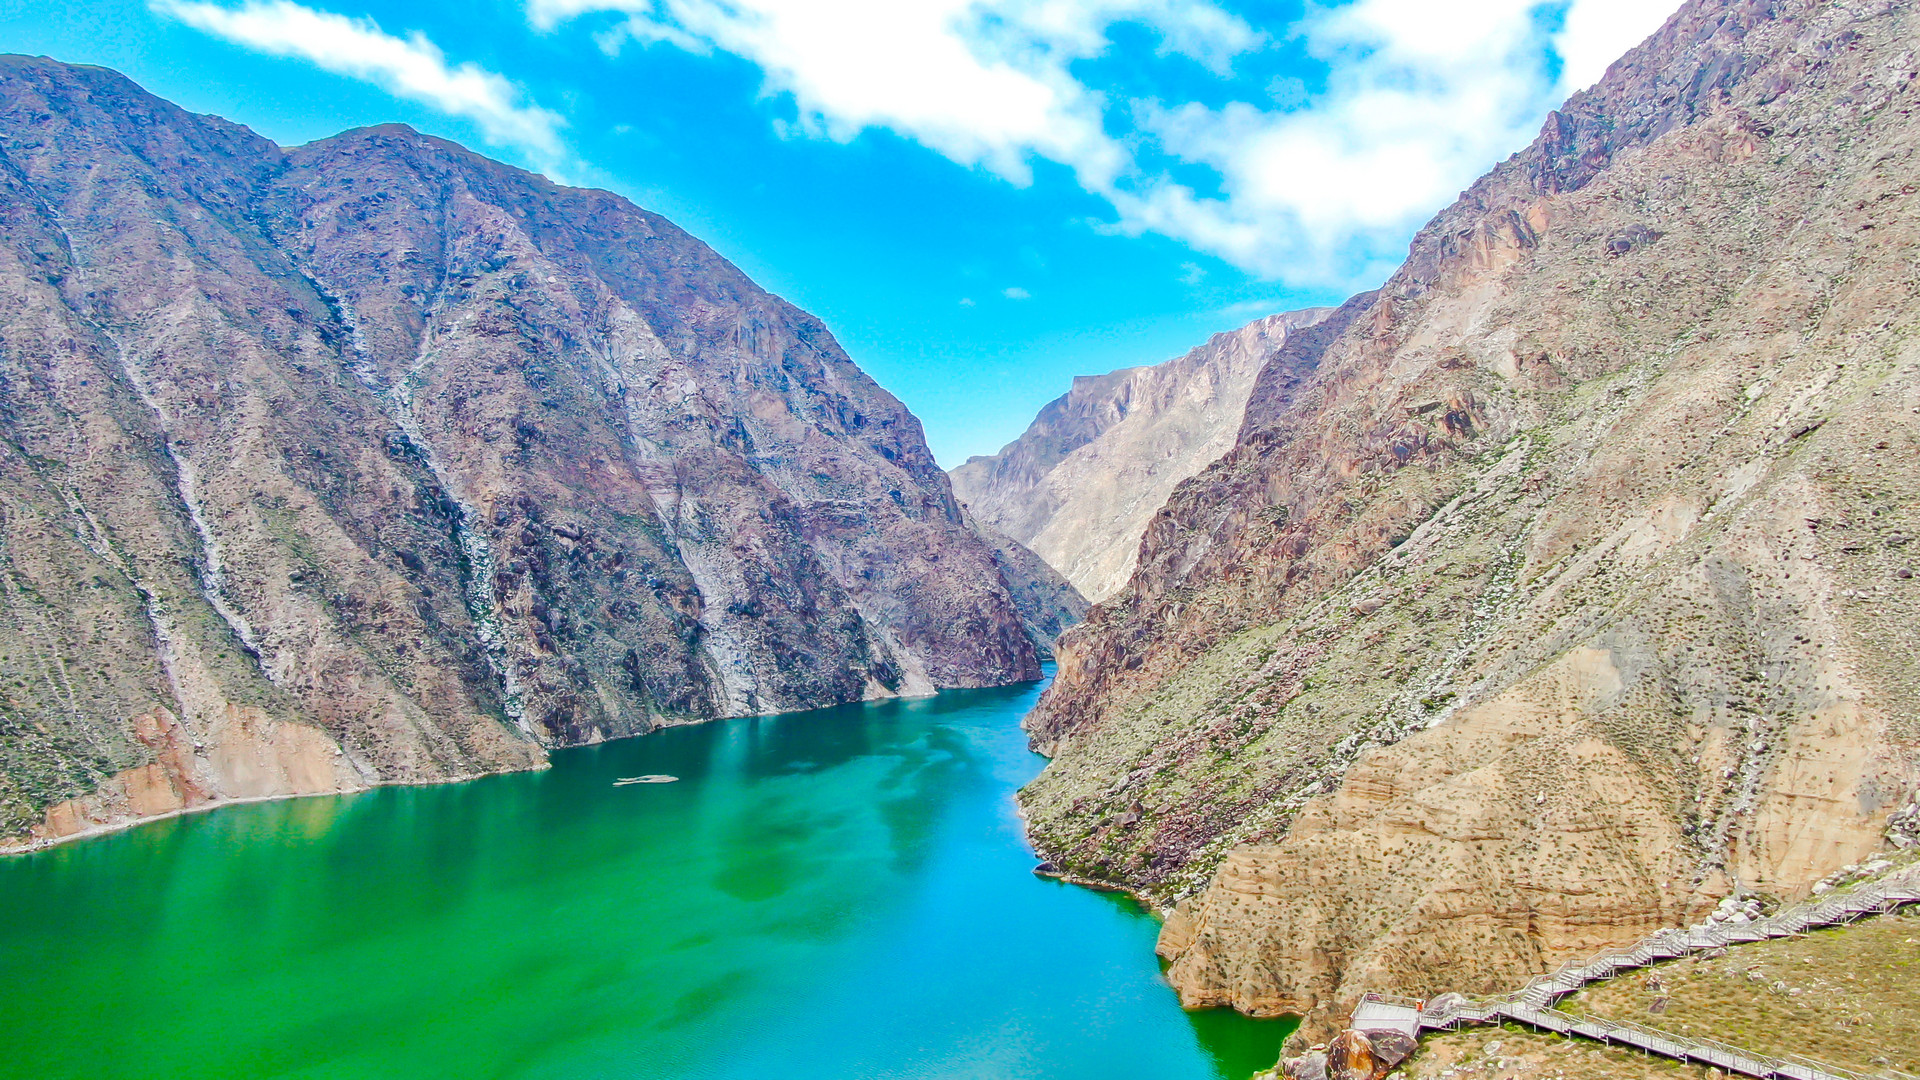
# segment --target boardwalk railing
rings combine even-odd
[[[1658,962],[1720,947],[1799,935],[1809,929],[1844,924],[1867,916],[1887,913],[1905,904],[1920,901],[1920,870],[1911,870],[1830,894],[1780,911],[1772,916],[1739,923],[1709,923],[1693,927],[1658,931],[1628,949],[1610,950],[1585,961],[1569,961],[1550,973],[1534,977],[1520,992],[1529,1002],[1543,1007],[1591,983]]]
[[[1539,1029],[1629,1047],[1684,1062],[1700,1064],[1764,1080],[1920,1080],[1894,1069],[1868,1074],[1797,1056],[1777,1058],[1702,1037],[1680,1035],[1630,1022],[1567,1012],[1554,1006],[1561,999],[1591,983],[1664,960],[1731,945],[1799,935],[1810,929],[1845,924],[1867,916],[1888,913],[1906,904],[1920,902],[1920,866],[1857,886],[1832,892],[1764,918],[1658,931],[1630,948],[1609,950],[1583,962],[1571,961],[1508,994],[1476,999],[1450,995],[1426,1006],[1418,1018],[1421,1029],[1445,1030],[1509,1020]],[[1376,1000],[1407,1001],[1368,994]]]

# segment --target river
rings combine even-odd
[[[1035,878],[1011,797],[1041,766],[1017,726],[1040,689],[1032,685],[675,728],[640,738],[554,753],[552,769],[464,783],[239,806],[173,819],[0,862],[1,1074],[25,1077],[582,1077],[822,1080],[967,1078],[1237,1080],[1273,1063],[1288,1023],[1180,1010],[1152,955],[1157,922],[1127,899]],[[617,777],[674,774],[679,782],[614,786]]]

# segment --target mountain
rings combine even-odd
[[[0,730],[0,834],[12,845],[223,801],[445,779],[542,765],[547,748],[640,733],[667,724],[1038,678],[1038,652],[1023,625],[1061,622],[1050,588],[973,532],[908,411],[852,364],[819,321],[768,293],[672,223],[605,192],[565,188],[400,126],[371,127],[289,150],[218,118],[187,114],[106,70],[10,56],[0,60]]]
[[[1530,974],[1704,914],[1730,892],[1792,896],[1886,844],[1912,844],[1920,777],[1920,547],[1920,276],[1919,68],[1911,3],[1798,0],[1689,0],[1662,29],[1548,118],[1536,142],[1490,172],[1420,232],[1393,278],[1284,345],[1259,374],[1235,447],[1177,490],[1148,526],[1134,576],[1056,645],[1060,672],[1027,723],[1052,762],[1020,799],[1035,842],[1057,873],[1132,888],[1170,911],[1159,944],[1185,1004],[1306,1015],[1313,1034],[1366,989],[1417,994],[1515,988]]]
[[[1044,407],[1023,435],[993,456],[975,456],[950,472],[955,493],[974,515],[1029,548],[1066,576],[1083,595],[1097,602],[1118,590],[1130,576],[1145,525],[1180,483],[1230,450],[1256,376],[1269,356],[1295,331],[1322,320],[1332,309],[1309,309],[1266,317],[1233,332],[1215,335],[1207,344],[1171,361],[1075,379],[1069,392]]]
[[[963,505],[964,519],[970,528],[988,544],[1007,584],[1015,607],[1020,614],[1026,633],[1045,660],[1053,659],[1052,642],[1083,618],[1091,604],[1070,582],[1030,549],[967,513]]]

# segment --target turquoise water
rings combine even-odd
[[[1241,1078],[1274,1062],[1286,1023],[1180,1010],[1151,953],[1158,925],[1126,899],[1034,878],[1011,796],[1040,766],[1016,725],[1039,691],[1029,686],[695,726],[553,755],[553,769],[467,783],[225,808],[0,862],[0,1074],[28,1077],[165,1077],[1102,1078]],[[612,787],[615,777],[672,773],[679,783]]]

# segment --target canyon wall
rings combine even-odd
[[[1316,1032],[1366,989],[1430,994],[1515,987],[1530,974],[1701,914],[1731,890],[1796,895],[1835,868],[1895,841],[1920,783],[1920,466],[1919,98],[1913,5],[1882,0],[1689,0],[1663,29],[1549,117],[1536,142],[1489,173],[1419,233],[1401,270],[1277,352],[1257,378],[1235,447],[1176,491],[1147,527],[1134,576],[1058,643],[1059,675],[1028,721],[1035,744],[1055,759],[1021,797],[1035,842],[1058,873],[1130,887],[1170,910],[1159,945],[1185,1004],[1305,1015]]]
[[[1069,392],[1045,406],[1021,437],[993,456],[977,456],[951,471],[955,493],[974,515],[1035,552],[1066,576],[1085,597],[1098,601],[1116,592],[1130,576],[1146,524],[1179,484],[1231,449],[1256,378],[1270,356],[1296,331],[1324,319],[1331,309],[1316,308],[1265,317],[1161,364],[1075,379]]]
[[[1025,627],[1061,625],[1062,582],[975,535],[907,410],[854,366],[819,321],[765,291],[673,224],[607,192],[565,188],[400,126],[373,127],[287,150],[227,121],[184,113],[107,70],[0,57],[0,785],[0,845],[19,845],[221,801],[445,779],[540,766],[547,748],[645,732],[660,725],[1038,678],[1039,654]]]

